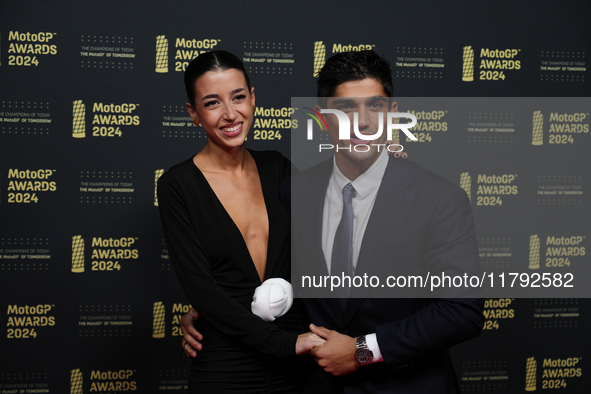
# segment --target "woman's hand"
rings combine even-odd
[[[198,311],[191,307],[191,310],[181,318],[181,330],[183,333],[183,338],[181,344],[186,355],[189,357],[195,358],[197,355],[196,351],[200,351],[202,349],[202,345],[199,341],[203,340],[202,334],[197,331],[194,326],[194,322],[200,317]]]
[[[400,140],[393,140],[391,141],[386,141],[387,146],[388,145],[394,145],[396,146],[389,149],[388,150],[388,155],[392,155],[396,158],[401,158],[405,159],[409,156],[408,155],[407,153],[402,151],[399,141]]]
[[[321,345],[326,342],[326,340],[311,332],[300,334],[298,337],[296,344],[296,354],[298,355],[307,354],[314,348]]]

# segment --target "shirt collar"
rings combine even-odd
[[[353,181],[351,181],[341,172],[336,163],[336,158],[333,156],[333,168],[332,177],[334,182],[341,191],[347,184],[351,183],[356,192],[355,196],[364,199],[374,190],[380,185],[388,163],[388,156],[386,150],[384,148],[376,161],[372,166]]]

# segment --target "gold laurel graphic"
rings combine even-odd
[[[72,237],[72,273],[80,273],[84,272],[84,240],[81,235],[77,235]]]
[[[83,104],[82,100],[77,100],[73,102],[73,138],[85,138],[85,104]]]
[[[399,134],[399,129],[395,129],[394,131],[393,129],[392,136],[392,140],[396,140],[400,141]],[[398,121],[398,119],[396,119],[396,124]]]
[[[537,234],[530,236],[530,242],[529,265],[529,269],[540,269],[540,240]]]
[[[164,35],[156,36],[156,65],[155,71],[159,73],[168,73],[168,41]]]
[[[155,302],[153,305],[153,338],[165,338],[165,308],[162,302]]]
[[[532,125],[533,123],[532,138],[532,145],[538,146],[543,144],[543,114],[539,111],[533,111],[533,118]]]
[[[527,358],[526,368],[525,391],[536,391],[536,381],[537,363],[534,357]]]
[[[83,394],[83,377],[82,372],[78,369],[73,369],[75,370],[71,370],[70,392],[70,394]]]
[[[466,173],[461,173],[460,178],[460,187],[465,190],[469,198],[469,199],[471,203],[471,178],[468,172],[464,172]]]
[[[159,179],[162,175],[164,171],[163,169],[157,169],[159,170],[155,170],[155,180],[154,199],[154,205],[157,206],[158,206],[157,187],[158,181]]]
[[[321,40],[314,43],[314,69],[313,76],[316,77],[324,65],[326,57],[326,47]]]
[[[462,80],[466,82],[470,82],[474,80],[474,52],[470,45],[463,48],[463,67]]]

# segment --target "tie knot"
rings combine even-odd
[[[352,203],[352,199],[355,191],[354,187],[349,183],[344,187],[342,191],[343,195],[343,200],[345,204],[350,204]]]

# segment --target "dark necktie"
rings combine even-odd
[[[331,265],[331,276],[337,276],[342,279],[344,275],[349,277],[351,281],[354,272],[353,263],[353,213],[352,200],[355,190],[351,184],[347,184],[342,190],[343,198],[343,207],[342,216],[335,235],[333,247]],[[343,282],[347,285],[336,289],[335,293],[339,298],[339,302],[344,313],[345,313],[350,289],[348,280]]]

